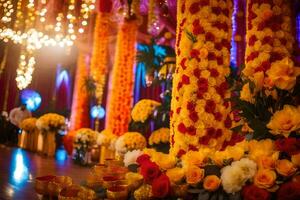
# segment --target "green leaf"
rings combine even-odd
[[[194,43],[198,42],[197,41],[196,36],[195,36],[190,32],[186,30],[185,29],[185,33],[186,33],[188,38]]]
[[[238,133],[240,133],[242,129],[243,125],[241,125],[231,128],[232,131]]]

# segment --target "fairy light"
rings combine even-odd
[[[35,60],[35,59],[32,52],[22,50],[21,53],[19,61],[19,65],[17,71],[17,76],[16,78],[17,86],[19,89],[20,90],[24,89],[31,83],[32,79],[32,75],[34,70]]]
[[[10,0],[6,0],[8,1],[3,1],[1,2],[4,12],[4,14],[2,18],[1,17],[1,21],[4,23],[8,23],[11,22],[12,18],[12,15],[14,11],[12,1]]]

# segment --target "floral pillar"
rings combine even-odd
[[[109,25],[110,21],[109,20],[110,16],[109,13],[101,12],[97,14],[95,25],[94,34],[93,49],[91,63],[91,75],[94,81],[95,81],[96,89],[95,95],[97,100],[97,102],[100,106],[101,102],[102,104],[104,87],[106,79],[108,60],[109,30],[110,32]]]
[[[73,138],[75,135],[75,131],[81,128],[88,127],[89,127],[89,99],[85,85],[85,80],[88,76],[88,72],[86,62],[86,56],[85,54],[81,52],[78,56],[76,73],[75,80],[75,84],[73,94],[72,107],[70,121],[70,130],[66,136],[64,138],[64,145],[68,153],[70,154],[72,153],[73,145]]]
[[[225,101],[230,95],[225,77],[229,75],[230,71],[230,55],[232,0],[192,0],[190,1],[178,0],[177,23],[177,39],[176,44],[177,64],[173,82],[173,90],[171,108],[171,152],[180,156],[190,150],[197,150],[203,147],[208,147],[216,149],[221,149],[231,137],[231,133],[230,129],[232,125],[230,114],[231,109],[229,102]]]
[[[107,119],[107,128],[111,130],[115,135],[121,135],[127,132],[130,119],[130,114],[132,102],[133,95],[134,73],[133,71],[136,52],[136,39],[137,35],[138,27],[136,20],[124,20],[124,21],[119,30],[117,38],[117,43],[115,60],[112,73],[112,91],[110,99],[108,106]]]
[[[71,113],[70,126],[70,130],[77,130],[81,128],[88,127],[89,125],[89,99],[87,91],[85,85],[85,81],[88,75],[88,72],[86,60],[86,55],[83,53],[79,53],[77,62],[77,66],[75,79],[75,83],[73,95],[72,109]]]
[[[266,0],[262,1],[258,0],[249,0],[247,3],[247,23],[246,44],[245,67],[243,71],[243,75],[255,83],[256,88],[255,92],[256,92],[264,88],[269,89],[276,87],[283,90],[289,90],[293,88],[296,82],[296,77],[299,73],[299,68],[295,67],[292,59],[292,55],[295,39],[293,34],[292,5],[292,1],[288,0]],[[251,101],[251,95],[247,95],[247,89],[249,92],[249,84],[245,84],[243,88],[241,95],[242,100]]]

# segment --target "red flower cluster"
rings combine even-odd
[[[159,166],[155,163],[150,160],[150,156],[146,154],[143,154],[137,158],[137,162],[140,166],[141,168],[141,173],[144,178],[145,182],[152,185],[152,191],[153,197],[159,198],[163,198],[167,196],[169,194],[170,190],[170,182],[169,178],[165,174],[161,172]]]
[[[254,185],[249,185],[244,187],[242,193],[244,200],[270,200],[271,198],[271,196],[269,192],[263,189],[259,188]]]
[[[275,141],[275,143],[276,149],[282,152],[284,152],[290,155],[290,156],[293,155],[300,153],[300,140],[295,138],[282,138],[284,139],[279,139]]]
[[[282,185],[281,186],[277,193],[277,199],[280,200],[299,200],[300,198],[300,183],[298,182],[289,182]]]

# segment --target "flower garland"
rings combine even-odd
[[[94,36],[93,49],[91,63],[91,75],[95,82],[96,88],[95,95],[98,102],[100,104],[102,103],[103,93],[106,79],[108,60],[108,50],[110,26],[109,23],[111,22],[109,21],[110,15],[105,13],[98,13],[96,19],[94,32]]]
[[[111,95],[108,107],[107,128],[111,130],[116,135],[121,135],[125,133],[128,129],[128,124],[130,120],[130,114],[132,101],[133,81],[133,70],[135,58],[136,50],[135,46],[137,34],[137,30],[138,26],[136,21],[129,20],[125,20],[121,26],[117,38],[117,43],[115,60],[112,75],[112,88]]]
[[[135,104],[131,112],[131,114],[133,121],[138,122],[145,122],[153,112],[154,111],[156,107],[161,105],[162,104],[158,102],[153,100],[147,99],[143,99],[141,100]]]
[[[231,109],[229,102],[225,101],[230,95],[225,77],[229,75],[230,69],[230,53],[232,2],[231,0],[221,1],[198,0],[186,1],[180,0],[178,2],[177,23],[178,21],[176,49],[177,59],[177,64],[173,82],[173,90],[171,108],[171,152],[180,156],[190,150],[196,150],[202,147],[208,146],[215,149],[221,149],[224,141],[231,139],[231,132],[232,120],[230,114]]]
[[[292,28],[292,11],[291,6],[292,2],[288,0],[267,0],[263,1],[253,0],[249,0],[247,6],[247,25],[246,44],[245,67],[242,74],[248,79],[255,83],[256,88],[255,93],[263,88],[271,89],[274,87],[284,90],[289,90],[293,88],[296,83],[296,78],[300,73],[300,68],[294,66],[294,63],[291,58],[295,41]],[[244,86],[243,91],[247,90],[249,86]],[[248,101],[250,99],[243,98]]]
[[[73,98],[70,125],[70,130],[77,130],[81,128],[86,127],[89,125],[89,121],[87,116],[89,116],[89,114],[88,107],[89,109],[88,100],[88,96],[87,91],[85,85],[85,79],[87,76],[87,70],[86,66],[85,55],[84,53],[80,53],[78,56],[77,64],[77,68],[75,82]]]

